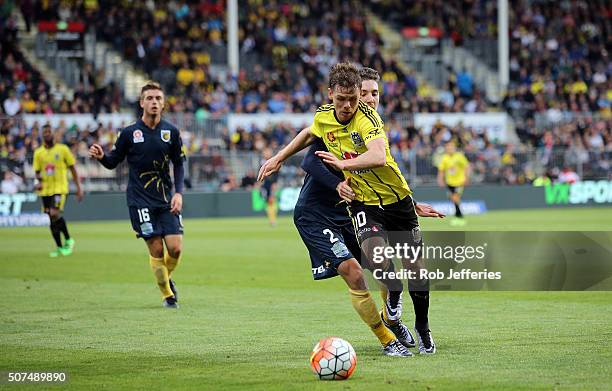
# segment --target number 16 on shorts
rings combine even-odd
[[[153,226],[151,222],[150,223],[150,218],[149,209],[147,208],[139,208],[141,209],[137,209],[138,216],[140,224],[140,230],[142,235],[148,235],[152,233],[153,231]]]

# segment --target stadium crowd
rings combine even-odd
[[[612,88],[612,63],[610,57],[610,40],[612,36],[612,7],[607,0],[584,1],[580,0],[551,1],[541,0],[517,0],[510,3],[510,86],[502,106],[511,113],[532,118],[536,112],[544,114],[554,121],[559,121],[566,112],[592,112],[611,116]],[[446,38],[452,39],[455,45],[464,45],[471,40],[486,40],[495,41],[497,37],[497,6],[495,1],[481,0],[462,0],[450,2],[439,0],[417,0],[408,2],[396,0],[380,0],[372,9],[399,28],[407,26],[441,28]],[[493,43],[491,50],[497,49]]]
[[[229,112],[245,113],[262,112],[310,112],[327,100],[326,88],[321,82],[331,65],[341,59],[348,59],[379,70],[388,104],[381,109],[386,113],[455,111],[485,111],[487,106],[477,91],[466,96],[451,85],[442,97],[438,97],[430,87],[418,81],[412,71],[404,69],[393,60],[385,59],[381,52],[381,38],[366,24],[366,10],[360,2],[335,3],[318,0],[289,3],[270,1],[251,0],[241,3],[240,16],[241,71],[234,77],[215,70],[214,61],[226,57],[225,40],[226,34],[224,1],[176,2],[151,1],[94,3],[88,6],[71,6],[61,2],[35,1],[34,21],[44,18],[84,21],[95,28],[98,39],[107,41],[120,53],[164,85],[168,93],[169,111],[192,112],[202,110],[217,115]]]
[[[403,127],[399,120],[389,120],[386,126],[392,153],[406,176],[416,171],[418,181],[427,183],[435,178],[437,162],[447,141],[454,140],[472,163],[472,183],[530,184],[543,175],[549,176],[551,180],[558,180],[563,170],[570,168],[580,172],[583,178],[610,177],[612,156],[612,120],[594,120],[587,118],[552,126],[540,132],[531,132],[530,128],[518,129],[519,143],[497,143],[488,139],[486,132],[461,124],[451,127],[438,122],[429,130],[415,127],[411,122]],[[280,123],[263,128],[238,128],[233,134],[226,130],[217,144],[190,131],[181,131],[188,158],[189,185],[199,188],[229,190],[254,187],[254,174],[264,150],[268,148],[276,149],[288,143],[300,130],[286,124]],[[35,123],[30,127],[15,119],[0,121],[0,172],[11,172],[11,180],[18,181],[20,189],[29,185],[23,178],[30,168],[33,152],[40,144],[41,124]],[[79,161],[85,163],[81,175],[93,179],[108,180],[124,174],[104,170],[88,162],[87,151],[89,145],[97,143],[110,150],[117,136],[117,130],[109,123],[80,129],[75,125],[60,124],[54,130],[57,140],[67,144]],[[288,173],[281,178],[287,184],[300,186],[303,173],[297,168],[301,161],[297,158],[288,163]]]

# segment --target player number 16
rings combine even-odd
[[[143,208],[137,210],[140,222],[142,223],[151,221],[150,220],[149,212],[148,208]]]

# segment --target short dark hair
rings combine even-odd
[[[379,74],[375,69],[367,67],[363,67],[359,72],[362,81],[371,80],[378,82],[380,80],[380,76]]]
[[[161,86],[158,82],[152,81],[147,81],[145,85],[141,88],[140,98],[142,99],[145,92],[149,90],[158,90],[162,92],[163,94],[163,90]]]
[[[45,123],[42,127],[42,131],[43,130],[47,129],[52,130],[52,128],[50,124],[49,123]]]
[[[343,63],[338,63],[331,67],[329,78],[329,88],[334,89],[335,86],[339,86],[345,88],[360,88],[361,84],[361,79],[358,68],[355,65],[348,62],[341,62]]]

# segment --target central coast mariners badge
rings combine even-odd
[[[171,131],[169,130],[161,130],[160,136],[161,134],[161,139],[165,142],[169,142],[171,138]]]

